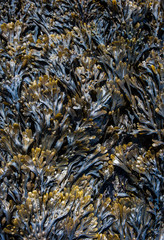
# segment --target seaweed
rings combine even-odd
[[[163,26],[164,8],[163,1],[149,0],[44,0],[1,1],[0,8],[0,240],[29,239],[76,240],[84,239],[103,240],[157,239],[162,240],[164,235],[163,231],[164,161],[164,107]]]

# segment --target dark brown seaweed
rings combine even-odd
[[[164,6],[162,0],[35,0],[8,0],[0,2],[0,240],[47,240],[79,240],[83,239],[100,240],[163,240],[164,234],[163,210],[164,196],[164,61],[163,51],[164,29],[163,21],[164,17]]]

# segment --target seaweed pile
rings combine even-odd
[[[1,0],[0,5],[0,162],[0,240],[28,240],[32,239],[67,240],[89,239],[108,240],[162,240],[164,236],[163,212],[164,190],[163,186],[164,176],[164,65],[163,51],[164,31],[164,2],[160,0]]]

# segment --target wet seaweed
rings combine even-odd
[[[155,239],[162,240],[164,235],[163,211],[164,193],[164,88],[163,46],[164,34],[163,28],[164,10],[163,1],[149,0],[126,0],[37,0],[9,0],[0,2],[0,240],[41,239],[64,240],[90,239],[107,240]]]

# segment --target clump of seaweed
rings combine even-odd
[[[5,240],[38,239],[70,240],[85,239],[100,240],[163,239],[164,151],[164,86],[163,45],[164,35],[163,14],[164,6],[163,1],[149,0],[102,0],[26,0],[8,1],[0,3],[0,239]]]
[[[62,193],[57,187],[55,190],[42,195],[39,191],[33,190],[32,192],[28,192],[28,197],[24,200],[22,204],[16,206],[16,209],[12,217],[11,222],[12,224],[7,225],[4,231],[9,234],[14,235],[21,236],[25,239],[48,239],[46,238],[55,239],[63,239],[80,238],[84,236],[89,237],[95,239],[97,230],[96,227],[97,226],[96,217],[93,217],[93,210],[94,210],[90,195],[79,189],[78,186],[73,186],[71,192],[67,192],[66,188]],[[88,223],[90,227],[88,229]]]

